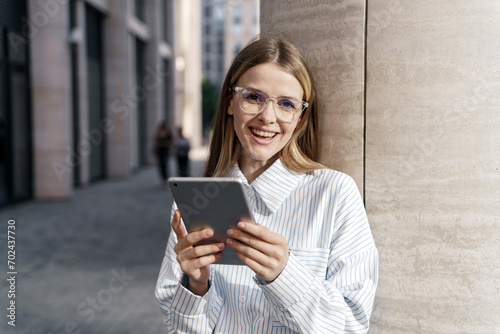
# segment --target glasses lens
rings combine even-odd
[[[254,90],[242,89],[240,97],[240,106],[245,112],[255,114],[259,113],[261,108],[263,107],[267,100],[267,97],[261,92]]]
[[[293,98],[273,98],[274,108],[277,118],[283,121],[292,122],[299,116],[303,108],[303,102]],[[267,96],[262,92],[245,88],[240,91],[240,107],[244,112],[252,114],[259,114],[268,100]]]
[[[278,108],[276,109],[277,117],[286,121],[295,121],[295,116],[299,114],[302,110],[302,102],[296,99],[292,98],[281,98],[277,100],[276,104]]]

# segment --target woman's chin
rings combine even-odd
[[[246,159],[244,160],[248,160],[253,161],[257,163],[262,163],[264,164],[271,161],[273,162],[277,159],[278,155],[278,153],[260,152],[251,152],[245,151]]]

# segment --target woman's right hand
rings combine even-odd
[[[220,259],[222,255],[221,251],[225,248],[225,243],[219,243],[203,245],[195,245],[213,236],[214,232],[210,229],[204,229],[199,231],[188,233],[181,221],[181,215],[179,210],[176,210],[171,223],[172,229],[176,233],[178,241],[174,248],[177,255],[177,260],[182,270],[189,278],[188,289],[195,294],[202,296],[208,291],[208,282],[210,274],[210,264]]]

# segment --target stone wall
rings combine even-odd
[[[263,0],[261,4],[261,30],[279,30],[303,50],[315,73],[321,101],[321,161],[353,176],[365,197],[366,208],[380,255],[380,281],[371,322],[370,333],[500,333],[500,166],[500,39],[496,36],[500,28],[500,4],[485,0],[470,2],[455,0],[440,2],[425,0],[416,2],[375,0],[371,1],[336,1]]]

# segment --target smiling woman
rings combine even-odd
[[[205,176],[224,176],[238,159],[240,152],[240,143],[236,140],[233,122],[234,118],[227,112],[233,100],[237,97],[233,88],[240,86],[244,86],[245,80],[259,80],[260,87],[246,87],[260,90],[272,96],[287,96],[293,93],[282,88],[283,94],[274,94],[273,89],[278,90],[279,86],[275,86],[266,91],[263,87],[272,86],[267,80],[255,78],[258,74],[253,72],[263,73],[262,66],[273,70],[273,73],[280,73],[280,78],[275,80],[276,85],[286,84],[292,86],[296,91],[293,97],[308,104],[297,121],[292,135],[279,154],[285,165],[299,172],[306,172],[325,167],[316,162],[318,155],[318,104],[313,76],[308,64],[301,52],[293,45],[277,37],[255,39],[236,56],[228,72],[223,87],[214,125],[220,131],[215,131],[210,145],[210,154],[205,171]],[[246,73],[251,69],[253,73]]]
[[[244,186],[257,224],[235,222],[236,228],[228,228],[226,241],[201,245],[214,234],[210,228],[188,234],[175,203],[172,210],[172,228],[157,285],[156,293],[169,333],[322,333],[367,332],[378,276],[378,256],[358,188],[349,176],[327,168],[316,161],[318,149],[318,123],[316,92],[312,75],[305,59],[297,48],[283,39],[274,36],[255,39],[235,58],[223,84],[205,176],[219,176],[240,179]],[[226,246],[232,248],[244,265],[217,265]]]
[[[233,94],[227,113],[233,117],[234,130],[243,149],[240,151],[239,162],[243,173],[250,183],[257,175],[259,170],[266,169],[278,158],[278,154],[290,140],[296,128],[299,117],[294,121],[278,119],[276,103],[262,103],[262,109],[256,108],[257,113],[249,113],[247,104],[241,94]],[[251,87],[262,92],[267,92],[273,96],[291,96],[293,100],[300,101],[304,94],[300,83],[294,76],[286,72],[279,66],[273,63],[264,63],[251,68],[241,76],[237,84],[246,87]]]

